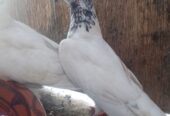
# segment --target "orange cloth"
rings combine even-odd
[[[0,115],[11,116],[46,116],[45,110],[44,109],[40,102],[35,96],[32,92],[23,85],[13,81],[8,81],[0,80]]]

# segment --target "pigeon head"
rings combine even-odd
[[[71,10],[71,16],[70,31],[74,32],[79,28],[85,27],[86,31],[88,31],[89,33],[89,31],[92,27],[93,26],[95,25],[95,21],[96,17],[95,11],[93,7],[92,0],[65,0],[65,1],[69,6]]]

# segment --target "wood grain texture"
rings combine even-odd
[[[144,89],[155,102],[165,111],[170,112],[170,0],[94,0],[95,5],[97,13],[105,40],[109,43],[125,63],[135,74],[143,85]],[[67,32],[69,21],[68,9],[66,5],[62,0],[58,0],[56,3],[54,0],[14,0],[18,1],[16,10],[12,10],[20,15],[16,16],[21,18],[18,18],[27,24],[31,25],[35,29],[49,37],[58,42],[64,38]]]
[[[155,102],[163,109],[170,112],[170,1],[168,0],[111,0],[113,1],[107,0],[98,2],[98,0],[95,0],[95,4],[100,23],[101,23],[102,31],[105,39],[112,47],[118,54],[129,68],[133,71],[140,81],[144,87],[144,89]]]
[[[39,32],[47,36],[53,40],[59,43],[62,39],[66,37],[67,33],[68,26],[69,22],[69,13],[65,3],[61,0],[20,0],[10,0],[11,9],[11,13],[14,18],[23,22],[26,24],[27,24]]]

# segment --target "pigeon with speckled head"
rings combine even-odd
[[[113,49],[109,46],[103,38],[95,11],[91,0],[64,0],[69,4],[70,10],[70,14],[71,18],[69,31],[66,39],[61,42],[59,46],[59,58],[64,70],[72,82],[79,87],[92,98],[93,98],[99,107],[103,110],[110,116],[165,116],[162,110],[149,98],[147,94],[143,91],[142,86],[133,73],[130,71],[116,54]]]

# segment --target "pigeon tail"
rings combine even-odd
[[[145,93],[142,93],[142,94],[138,99],[128,103],[128,105],[127,105],[130,110],[137,116],[165,116],[165,115],[162,111]]]

